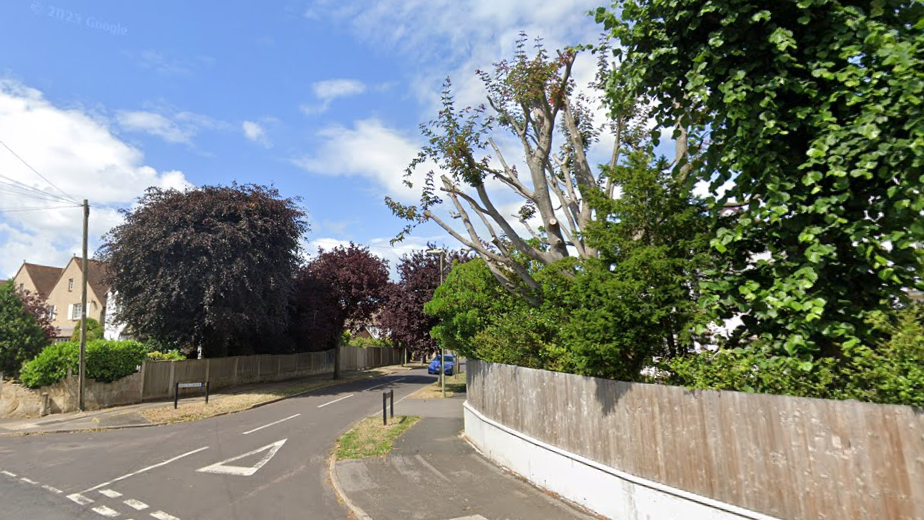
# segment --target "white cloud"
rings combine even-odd
[[[372,255],[376,256],[387,262],[392,281],[398,281],[397,268],[402,256],[410,254],[415,251],[427,249],[430,242],[441,246],[451,239],[448,235],[443,234],[438,236],[422,237],[407,237],[402,241],[392,246],[390,242],[391,238],[373,238],[366,244],[358,244],[363,247],[367,247]],[[327,237],[303,242],[303,249],[308,259],[315,258],[320,248],[327,251],[338,247],[345,247],[349,246],[350,241]],[[444,247],[448,248],[458,247],[455,243]]]
[[[22,158],[70,197],[77,200],[88,199],[91,205],[90,224],[91,250],[95,250],[102,235],[121,220],[117,208],[128,206],[150,186],[181,189],[190,186],[181,171],[159,172],[145,164],[142,152],[118,139],[102,120],[85,111],[54,106],[37,90],[10,80],[0,80],[0,138]],[[5,149],[0,150],[0,189],[0,237],[0,277],[13,276],[23,260],[52,265],[63,265],[72,254],[80,251],[81,213],[79,208],[61,208],[38,211],[9,211],[21,208],[51,208],[67,204],[44,199],[61,195]],[[11,188],[16,181],[42,191],[44,195]],[[12,195],[8,190],[21,192]]]
[[[147,133],[161,138],[170,143],[177,143],[192,144],[191,139],[195,132],[190,128],[182,128],[174,121],[158,113],[142,111],[119,111],[116,115],[117,122],[122,128],[131,132]]]
[[[246,138],[267,148],[271,147],[272,145],[263,127],[259,124],[255,122],[245,120],[242,124],[242,129]]]
[[[332,79],[313,83],[312,90],[315,96],[321,103],[317,105],[313,105],[303,104],[300,108],[304,113],[309,115],[323,112],[327,110],[335,99],[339,98],[355,96],[366,92],[366,85],[362,82],[358,80],[348,79]]]
[[[317,135],[320,141],[314,153],[293,159],[292,163],[311,173],[337,176],[341,175],[366,177],[384,187],[388,195],[403,201],[412,201],[416,199],[415,192],[403,185],[403,176],[406,168],[418,153],[419,147],[417,142],[395,129],[387,127],[377,118],[356,121],[353,127],[333,126],[321,130]]]

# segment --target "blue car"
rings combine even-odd
[[[453,375],[455,359],[453,355],[445,355],[445,367],[444,374],[449,376]],[[438,374],[440,370],[440,356],[438,356],[428,365],[428,374]]]

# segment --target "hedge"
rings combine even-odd
[[[87,377],[100,382],[111,382],[135,373],[146,357],[147,350],[142,343],[134,341],[114,341],[98,339],[88,342],[86,349]],[[20,374],[20,379],[25,386],[32,388],[50,385],[65,378],[69,367],[73,374],[77,374],[79,367],[79,342],[65,342],[52,345],[46,348],[35,358],[25,363]]]

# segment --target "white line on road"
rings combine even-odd
[[[248,431],[243,433],[244,436],[249,434],[263,429],[283,422],[294,418],[300,416],[300,414],[295,414],[289,417],[270,423],[265,425]]]
[[[166,513],[162,511],[157,511],[149,515],[159,520],[181,520],[178,518],[173,516]]]
[[[146,503],[133,499],[129,499],[124,501],[125,504],[132,508],[136,510],[143,510],[149,507]]]
[[[103,516],[112,518],[120,515],[118,512],[108,507],[104,506],[100,506],[98,507],[92,508],[93,511]]]
[[[20,479],[20,480],[29,484],[35,485],[39,483],[35,481],[24,477]]]
[[[17,475],[14,473],[7,471],[3,470],[5,471],[0,471],[0,473],[10,477],[14,477],[14,479]]]
[[[426,461],[421,455],[417,454],[415,457],[417,461],[428,469],[436,475],[446,482],[451,484],[451,480],[433,466]]]
[[[285,444],[288,439],[283,439],[274,443],[238,456],[201,468],[195,471],[208,473],[227,474],[241,476],[251,476],[270,460],[279,450]],[[264,451],[267,451],[266,455],[254,465],[249,467],[228,465],[227,463],[235,461]]]
[[[68,495],[67,498],[80,505],[84,506],[94,502],[93,500],[82,495],[78,493],[73,493],[75,494]]]
[[[122,496],[122,494],[116,491],[109,489],[103,489],[98,492],[110,498],[117,498],[121,496]]]
[[[60,494],[64,492],[61,490],[48,485],[43,485],[42,488],[57,494]]]
[[[341,401],[350,397],[354,396],[356,394],[350,394],[348,395],[331,401],[318,406],[318,408],[322,408],[331,404]]]
[[[387,385],[396,383],[404,379],[406,379],[402,377],[376,386],[371,387],[365,390],[373,390]]]
[[[142,469],[122,476],[107,482],[95,486],[84,491],[85,492],[93,491],[111,484],[150,470],[155,468],[160,467],[185,457],[199,452],[208,449],[208,447],[203,447],[183,454],[165,461]]]

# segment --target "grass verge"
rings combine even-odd
[[[387,426],[383,425],[380,417],[367,417],[338,439],[335,453],[338,460],[383,456],[391,451],[395,439],[419,421],[420,417],[414,416],[397,416],[390,419]]]
[[[144,410],[139,412],[149,423],[173,423],[194,421],[225,414],[246,410],[258,404],[273,400],[352,381],[385,375],[382,371],[370,371],[341,378],[337,380],[325,379],[306,381],[294,381],[288,384],[280,383],[250,391],[237,392],[233,394],[215,394],[210,397],[210,403],[206,404],[203,396],[190,396],[180,401],[178,408],[174,409],[172,404]]]
[[[450,376],[446,376],[446,396],[451,397],[457,394],[466,393],[466,375],[456,373]],[[410,398],[417,399],[434,399],[442,397],[442,391],[439,379],[432,384],[422,388],[410,396]]]

